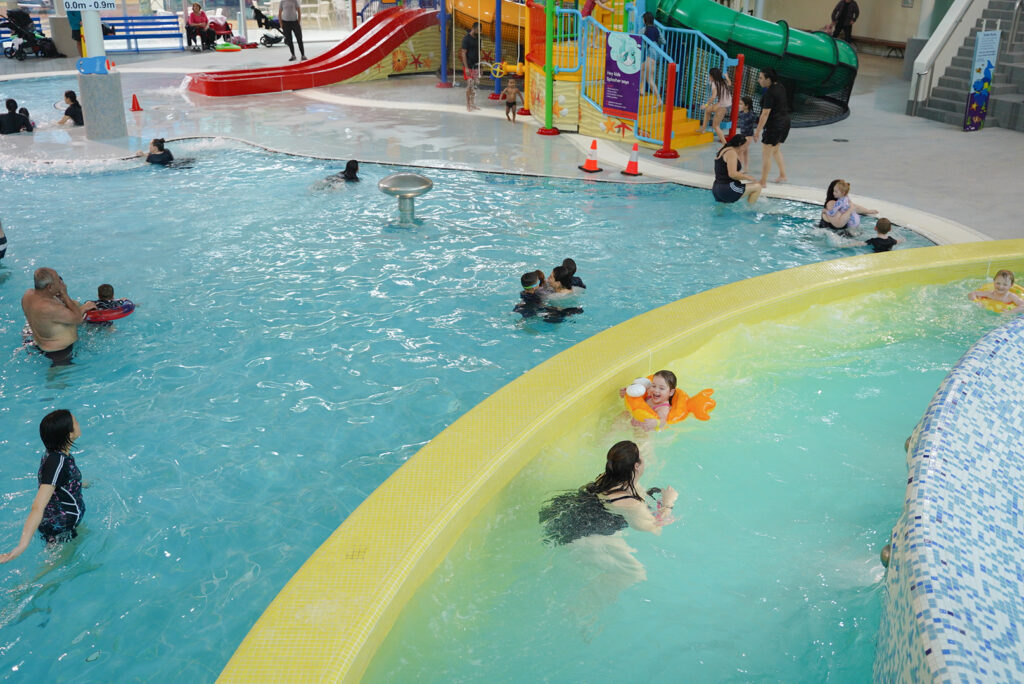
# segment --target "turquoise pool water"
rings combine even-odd
[[[646,579],[639,579],[610,537],[599,537],[601,543],[551,547],[543,544],[537,511],[551,494],[586,483],[602,470],[607,447],[634,434],[616,427],[620,404],[609,407],[601,433],[574,435],[540,454],[485,510],[413,598],[372,663],[365,682],[592,681],[599,672],[627,681],[741,682],[870,682],[883,590],[879,552],[901,510],[906,486],[904,443],[946,373],[968,346],[1003,319],[968,305],[964,295],[980,281],[914,288],[840,301],[796,315],[728,331],[692,355],[671,365],[690,393],[713,386],[719,403],[709,423],[690,421],[653,437],[654,454],[643,479],[644,486],[674,485],[680,493],[675,522],[658,537],[629,530],[623,534],[635,563],[643,564]]]
[[[69,407],[83,424],[78,461],[87,481],[87,514],[79,541],[55,555],[36,542],[24,556],[0,569],[0,669],[8,679],[101,681],[161,678],[212,681],[256,618],[305,559],[370,492],[430,438],[490,393],[549,356],[611,325],[679,297],[740,278],[844,254],[811,233],[815,208],[767,201],[759,212],[716,208],[705,192],[664,185],[625,186],[429,170],[436,189],[417,203],[419,227],[397,228],[395,200],[378,193],[376,181],[396,169],[366,165],[362,184],[335,192],[312,191],[314,181],[339,169],[338,163],[265,154],[216,142],[172,145],[176,156],[196,158],[189,169],[160,169],[127,161],[32,168],[0,161],[0,180],[10,193],[1,217],[11,245],[0,267],[0,334],[8,351],[0,357],[4,515],[0,517],[0,544],[13,547],[33,496],[39,455],[38,422],[50,409]],[[20,348],[20,296],[30,285],[33,268],[56,267],[77,299],[90,298],[103,281],[139,304],[136,313],[112,328],[83,330],[75,366],[52,372],[43,359]],[[573,256],[590,291],[580,300],[585,312],[560,325],[522,321],[512,313],[521,271],[549,268]],[[929,243],[911,234],[909,246]]]

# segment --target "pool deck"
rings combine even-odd
[[[283,63],[288,53],[283,46],[223,54],[167,52],[115,55],[126,98],[138,93],[144,112],[127,114],[131,139],[106,143],[87,141],[82,130],[58,129],[36,112],[37,134],[0,137],[0,155],[35,161],[89,160],[125,158],[150,138],[217,137],[236,138],[284,152],[331,158],[622,181],[630,144],[599,141],[599,158],[607,170],[590,177],[577,170],[591,139],[581,135],[539,136],[531,118],[523,116],[515,127],[504,119],[504,107],[477,95],[483,111],[466,113],[463,88],[437,89],[435,76],[421,75],[293,92],[231,98],[209,98],[178,89],[181,77],[195,71],[260,67]],[[863,55],[848,120],[828,126],[793,130],[784,148],[790,183],[769,185],[768,195],[819,203],[830,180],[839,176],[852,182],[854,199],[940,243],[1024,237],[1017,212],[1005,195],[1024,152],[1024,135],[994,127],[971,135],[949,126],[904,115],[907,84],[901,77],[902,60]],[[677,160],[654,160],[650,150],[641,150],[639,182],[667,180],[710,188],[714,145],[685,150]],[[74,59],[31,59],[21,62],[0,59],[0,79],[73,74]],[[318,55],[336,44],[334,40],[307,41],[307,55]],[[754,147],[750,160],[758,165],[761,153]],[[16,95],[16,83],[5,88]]]

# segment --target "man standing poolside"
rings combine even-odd
[[[479,34],[480,26],[478,22],[474,22],[461,44],[460,54],[464,70],[464,78],[466,85],[466,95],[467,111],[472,111],[480,109],[475,103],[476,84],[479,77]]]
[[[52,366],[70,365],[73,351],[73,344],[78,340],[77,327],[82,324],[84,313],[95,308],[95,303],[88,303],[81,305],[69,297],[65,283],[53,268],[38,268],[34,274],[34,289],[27,290],[22,299],[22,308],[33,335],[34,342],[44,355],[52,361]]]

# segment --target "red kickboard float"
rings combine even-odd
[[[375,15],[328,52],[308,60],[279,67],[189,74],[188,89],[204,95],[221,97],[276,92],[326,86],[351,78],[369,69],[418,32],[440,23],[438,10],[408,10],[392,8]]]

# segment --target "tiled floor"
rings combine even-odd
[[[483,112],[466,113],[462,88],[435,89],[436,77],[427,75],[277,94],[231,98],[208,98],[177,89],[184,75],[192,71],[246,68],[284,63],[288,50],[279,46],[226,54],[170,52],[116,55],[126,97],[138,93],[145,112],[128,114],[130,140],[101,144],[85,141],[82,131],[43,129],[33,136],[6,136],[0,140],[0,154],[46,160],[124,157],[151,137],[229,136],[287,152],[363,160],[582,177],[577,168],[588,140],[575,135],[537,136],[534,122],[506,123],[502,106],[479,97]],[[842,177],[852,182],[854,199],[870,207],[873,200],[893,202],[948,218],[992,238],[1024,237],[1015,204],[1009,200],[1024,151],[1024,135],[996,128],[974,133],[903,115],[908,85],[901,78],[902,60],[863,55],[849,119],[829,126],[794,130],[784,147],[790,184],[770,188],[786,196],[818,201],[830,179]],[[701,185],[709,184],[715,146],[687,150],[677,161],[654,160],[646,150],[641,156],[642,183],[665,178]],[[54,72],[70,73],[74,60],[0,60],[0,79]],[[624,180],[618,171],[625,163],[629,145],[601,142],[601,155],[611,166],[596,179]],[[334,41],[309,42],[307,55],[318,55],[334,45]],[[751,160],[757,165],[761,155],[755,147]],[[972,239],[968,232],[955,239]]]

